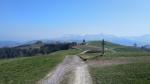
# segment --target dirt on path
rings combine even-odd
[[[150,63],[150,56],[142,56],[140,57],[119,57],[107,59],[103,59],[95,60],[88,61],[88,63],[87,64],[91,67],[103,67],[115,65],[125,64],[134,63],[140,63],[144,62],[145,64],[145,62]]]
[[[92,84],[92,79],[90,75],[88,70],[88,66],[85,62],[81,60],[81,58],[75,55],[73,56],[66,56],[66,57],[62,63],[57,66],[55,70],[50,73],[43,79],[38,82],[38,84],[63,84],[63,82],[62,82],[67,74],[72,74],[71,77],[68,78],[67,84]]]
[[[75,79],[73,84],[92,84],[92,79],[89,73],[87,63],[86,65],[83,61],[81,64],[81,65],[76,67],[75,74]]]

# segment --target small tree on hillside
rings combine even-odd
[[[135,42],[133,46],[136,47],[137,47],[137,44]]]
[[[35,44],[43,44],[43,42],[41,41],[36,41]]]
[[[83,39],[82,44],[83,45],[87,44],[86,43],[85,39]]]

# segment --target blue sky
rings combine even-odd
[[[43,39],[54,38],[59,37],[66,34],[82,34],[80,35],[89,34],[99,34],[101,33],[106,34],[110,34],[118,36],[138,36],[146,34],[150,34],[150,0],[0,0],[0,36],[1,40],[24,40]]]

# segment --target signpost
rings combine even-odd
[[[101,43],[102,45],[102,56],[104,56],[105,50],[105,43],[104,38]]]

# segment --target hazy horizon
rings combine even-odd
[[[45,39],[58,38],[63,36],[67,34],[77,35],[96,34],[100,34],[113,35],[121,37],[131,36],[136,36],[149,35],[150,27],[150,23],[149,25],[150,19],[150,1],[148,0],[91,0],[57,0],[53,1],[45,0],[13,0],[15,1],[9,0],[1,0],[0,3],[0,36],[1,40],[30,40]]]
[[[1,41],[5,41],[3,42],[7,41],[11,41],[14,42],[12,41],[17,42],[27,42],[39,40],[44,40],[42,41],[46,40],[50,40],[48,41],[53,40],[54,41],[63,40],[63,37],[65,39],[76,40],[83,38],[81,37],[90,38],[95,38],[95,36],[99,36],[100,38],[99,39],[101,40],[101,37],[105,36],[106,38],[110,36],[111,38],[112,36],[112,39],[116,38],[120,39],[118,38],[123,39],[128,39],[128,40],[136,38],[141,38],[147,36],[150,38],[150,34],[141,35],[137,36],[120,36],[109,34],[99,33],[101,34],[65,34],[57,37],[53,37],[49,38],[51,37],[47,38],[35,38],[31,39],[30,37],[30,39],[28,38],[24,39],[26,38],[14,38],[16,39],[12,38],[11,39],[5,38],[0,40]],[[74,39],[74,37],[79,37],[78,39],[76,38]],[[89,36],[91,37],[86,37]],[[72,36],[73,38],[71,38]],[[103,39],[105,39],[104,37]],[[95,40],[97,40],[96,38]]]

